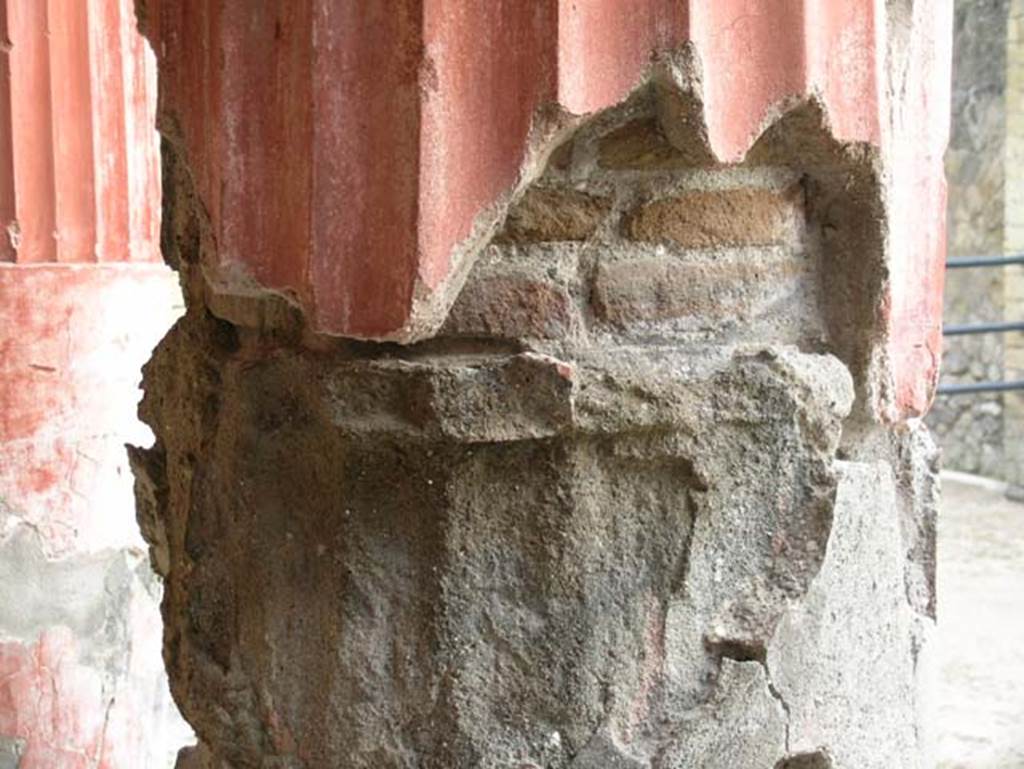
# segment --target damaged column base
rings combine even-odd
[[[918,618],[907,599],[905,552],[894,472],[883,462],[835,462],[842,421],[852,405],[852,381],[835,357],[782,350],[708,349],[699,354],[637,348],[611,349],[565,361],[534,353],[437,353],[353,348],[326,353],[256,346],[227,325],[194,309],[162,345],[147,374],[146,419],[161,426],[158,448],[136,454],[143,519],[166,585],[167,655],[176,696],[203,743],[189,760],[202,767],[635,767],[914,766],[917,736],[913,722]]]

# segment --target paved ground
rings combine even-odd
[[[934,707],[939,769],[1024,769],[1024,505],[1006,500],[999,485],[955,474],[944,474],[938,549],[938,603],[939,621],[935,647],[939,677]]]

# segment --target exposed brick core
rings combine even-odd
[[[536,277],[525,271],[509,270],[475,281],[466,288],[445,327],[447,331],[457,335],[474,335],[508,338],[563,338],[571,331],[577,311],[573,300],[564,288],[546,274]]]
[[[751,153],[755,159],[738,167],[712,166],[695,134],[680,150],[667,140],[649,96],[643,96],[619,112],[584,127],[552,152],[546,171],[512,205],[502,229],[479,261],[454,305],[440,336],[528,339],[545,352],[562,354],[567,348],[598,345],[608,333],[622,340],[672,340],[689,343],[786,342],[811,350],[835,348],[856,371],[860,364],[843,350],[843,335],[823,309],[821,220],[817,210],[805,205],[805,171],[788,165],[786,143],[771,135]],[[828,140],[815,139],[822,147],[812,162],[827,169],[813,175],[821,200],[863,173],[841,170],[845,160]],[[839,276],[830,291],[847,297],[855,314],[868,304],[870,295]],[[812,110],[800,119],[800,129],[815,137],[822,131]],[[866,263],[878,258],[879,241],[860,240]],[[856,241],[842,234],[842,248]],[[835,212],[836,203],[822,209]]]

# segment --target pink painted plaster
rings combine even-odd
[[[101,677],[97,671],[80,667],[76,642],[69,629],[61,628],[45,633],[36,644],[28,646],[12,642],[0,642],[0,731],[4,736],[16,736],[26,742],[19,769],[91,769],[98,766],[111,767],[109,762],[100,763],[107,745],[103,732],[104,714]],[[81,706],[86,703],[94,706],[87,709]]]
[[[174,273],[162,265],[59,266],[0,265],[0,495],[7,506],[43,532],[51,553],[139,545],[129,473],[123,445],[126,441],[148,443],[148,431],[136,419],[134,404],[138,402],[141,367],[182,308]]]
[[[164,710],[172,705],[165,693],[161,699],[159,687],[167,687],[161,671],[152,664],[161,657],[160,617],[153,601],[135,599],[127,608],[128,615],[122,619],[127,645],[118,670],[104,670],[83,656],[82,643],[69,628],[57,625],[44,629],[33,642],[0,640],[0,734],[6,739],[18,739],[22,744],[19,769],[153,769],[169,765],[169,759],[183,739],[183,728],[168,728],[178,722]]]
[[[889,331],[887,347],[894,389],[889,417],[923,414],[930,406],[937,382],[942,343],[941,321],[946,249],[946,183],[943,160],[950,129],[950,92],[952,57],[952,0],[920,0],[913,4],[913,15],[893,22],[892,34],[901,36],[903,47],[901,60],[890,62],[885,101],[887,156],[891,165],[889,215],[890,281],[887,306]]]
[[[161,621],[151,587],[139,579],[146,555],[137,524],[125,442],[149,444],[151,434],[135,417],[141,367],[182,308],[176,277],[162,262],[159,251],[159,148],[154,126],[156,87],[154,57],[136,31],[133,0],[0,0],[0,283],[0,545],[26,533],[39,546],[37,569],[17,567],[17,578],[38,592],[48,590],[43,563],[59,560],[67,570],[93,559],[125,558],[125,594],[107,594],[110,624],[98,633],[59,624],[28,597],[24,606],[6,604],[4,617],[23,616],[0,628],[0,738],[24,743],[19,769],[132,769],[167,765],[167,751],[184,743],[183,724],[171,706],[160,651]]]

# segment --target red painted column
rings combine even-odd
[[[155,61],[135,28],[133,4],[128,0],[2,0],[0,8],[0,466],[0,764],[33,769],[161,767],[187,734],[170,699],[160,655],[159,587],[149,575],[137,526],[124,442],[146,443],[150,437],[135,415],[141,364],[181,310],[177,281],[159,257],[159,141],[153,129],[156,96]]]
[[[626,15],[616,0],[458,3],[424,0],[389,7],[325,0],[266,7],[254,16],[243,2],[148,2],[145,30],[161,56],[164,114],[191,162],[220,247],[208,274],[220,293],[246,295],[257,289],[283,294],[303,309],[318,332],[374,339],[416,339],[435,331],[508,194],[533,173],[547,135],[621,99],[644,80],[655,58],[686,44],[699,60],[699,90],[710,148],[721,162],[739,162],[762,132],[794,105],[813,99],[820,101],[835,139],[874,146],[901,169],[892,175],[894,205],[910,196],[919,202],[912,215],[893,218],[913,232],[942,219],[942,183],[938,160],[944,142],[950,36],[948,0],[914,2],[912,21],[871,0],[840,4],[817,0],[729,0],[715,3],[650,0],[632,4]],[[878,352],[893,364],[878,384],[880,413],[920,413],[929,402],[935,379],[942,237],[902,249],[896,230],[889,257],[894,274],[925,271],[925,283],[893,282],[877,311],[889,318],[887,339]],[[902,60],[910,63],[905,84],[893,82]]]

